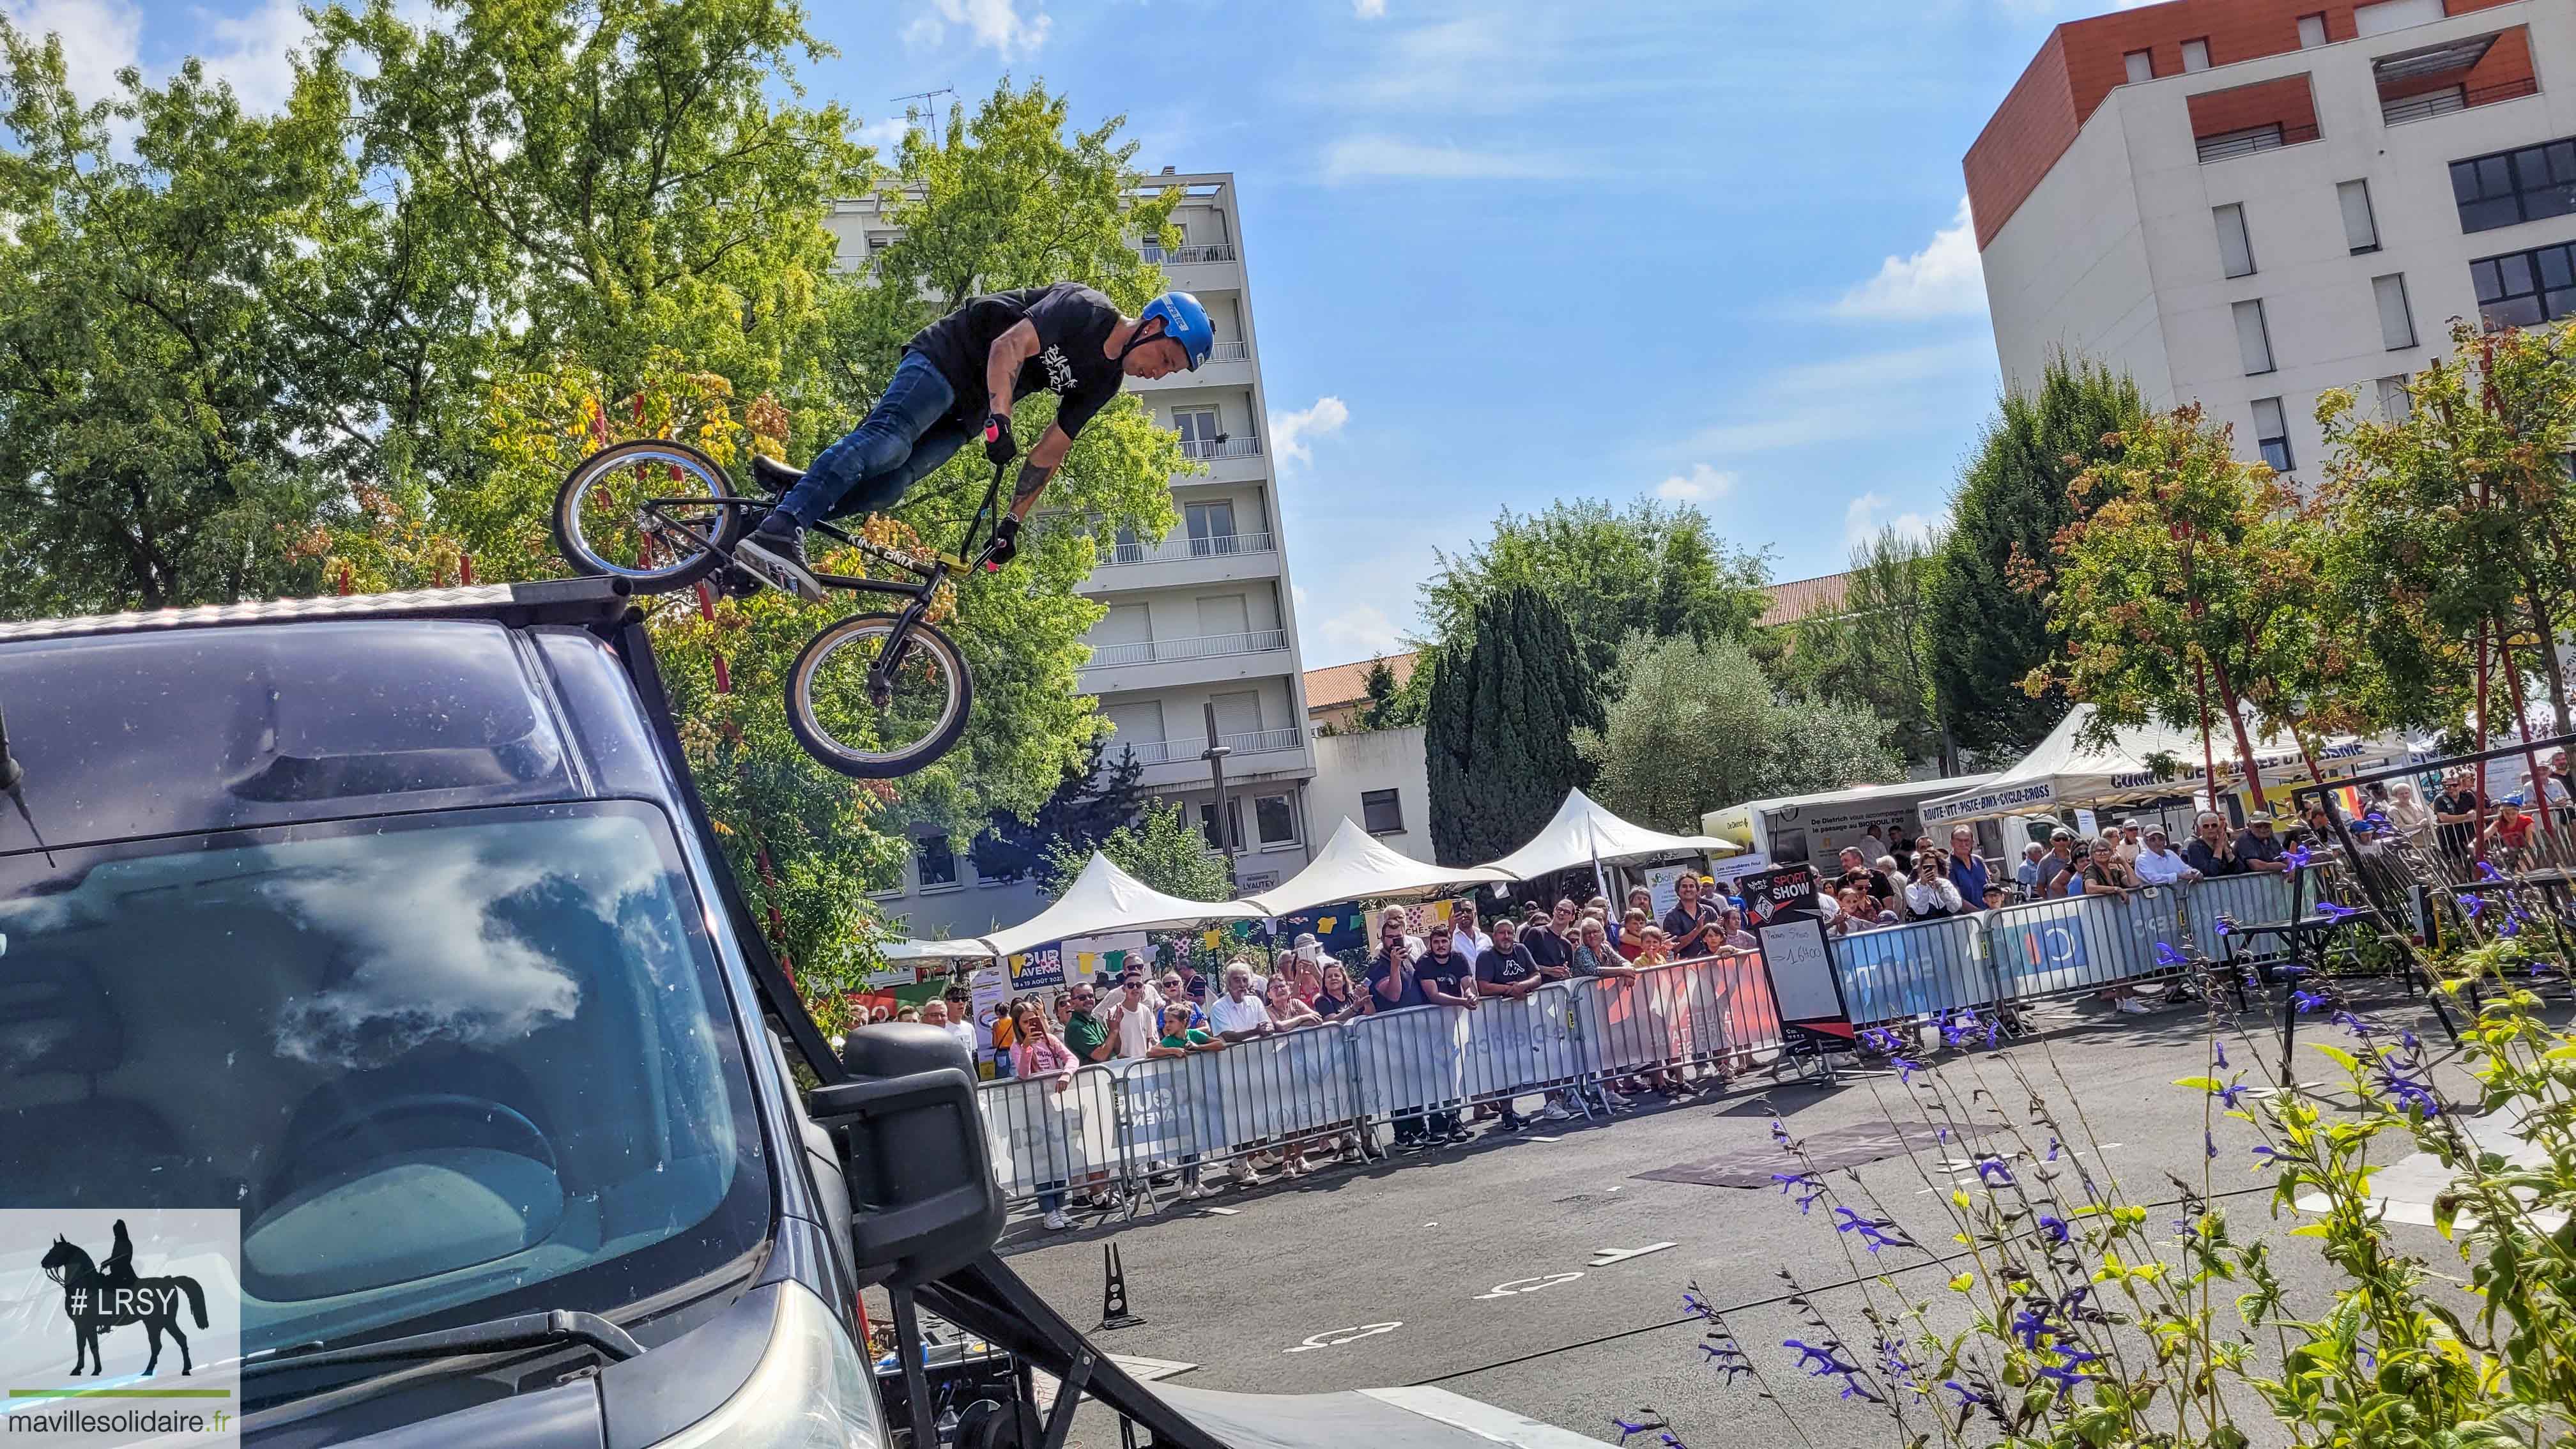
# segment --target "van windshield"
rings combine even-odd
[[[299,826],[7,858],[0,875],[0,1207],[239,1209],[244,1350],[416,1331],[538,1307],[609,1312],[740,1262],[767,1236],[769,1180],[736,1032],[695,901],[658,811],[613,801]]]

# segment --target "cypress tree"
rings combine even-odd
[[[1443,865],[1468,865],[1495,859],[1529,843],[1579,782],[1584,768],[1572,738],[1578,726],[1598,727],[1601,715],[1571,631],[1562,613],[1540,591],[1524,586],[1503,591],[1477,606],[1468,647],[1445,660],[1434,681],[1425,731],[1434,853]]]
[[[2064,648],[2050,628],[2039,595],[2023,591],[2016,579],[2016,562],[2054,572],[2056,535],[2081,517],[2067,486],[2087,466],[2118,451],[2103,448],[2104,435],[2134,426],[2145,414],[2134,382],[2102,366],[2052,356],[2034,394],[2007,393],[1965,471],[1953,501],[1953,524],[1926,582],[1925,612],[1937,718],[1949,723],[1957,744],[1990,759],[2016,757],[2054,728],[2070,706],[2059,690],[2034,698],[2019,688],[2021,678]]]

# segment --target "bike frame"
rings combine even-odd
[[[891,674],[906,656],[905,642],[935,597],[938,588],[951,572],[971,572],[975,566],[958,557],[932,555],[926,565],[921,559],[849,534],[827,522],[817,522],[813,528],[875,560],[916,576],[918,584],[818,572],[813,576],[826,587],[905,598],[886,645],[867,673],[872,692],[890,688]],[[728,497],[646,498],[639,506],[639,513],[731,564],[733,553],[664,510],[669,508],[758,508],[765,511],[774,504],[769,498]],[[1000,516],[996,506],[1005,465],[997,465],[985,496],[961,540],[961,554],[973,546],[976,533],[989,512],[998,531]],[[980,555],[974,563],[989,563]]]

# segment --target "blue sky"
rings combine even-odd
[[[1007,71],[1068,93],[1082,122],[1124,111],[1146,166],[1236,173],[1308,667],[1395,648],[1435,556],[1483,536],[1498,508],[1533,509],[1556,497],[1655,494],[1698,502],[1733,543],[1773,549],[1775,579],[1838,571],[1852,540],[1883,524],[1919,529],[1935,518],[1993,400],[1997,369],[1964,208],[1959,157],[2055,21],[2111,7],[2106,0],[1809,0],[1805,3],[1497,0],[883,0],[817,7],[814,28],[840,51],[803,76],[811,95],[844,102],[878,140],[900,132],[899,94],[949,86],[971,100]],[[133,62],[156,74],[193,49],[256,105],[274,106],[304,24],[292,0],[0,0],[18,24],[62,32],[84,91]]]

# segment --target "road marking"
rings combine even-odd
[[[1475,1302],[1534,1293],[1583,1278],[1586,1274],[1581,1271],[1570,1271],[1508,1281],[1497,1285],[1488,1293],[1476,1296]]]
[[[1562,1138],[1555,1136],[1527,1135],[1522,1140],[1538,1142],[1558,1142]]]
[[[1402,1321],[1389,1321],[1334,1329],[1311,1335],[1297,1345],[1284,1349],[1286,1354],[1340,1346],[1366,1338],[1391,1332],[1403,1326]]]
[[[1633,1249],[1609,1248],[1596,1249],[1595,1256],[1587,1266],[1591,1268],[1602,1268],[1633,1258],[1672,1248],[1678,1245],[1668,1240]]]
[[[1240,1210],[1223,1207],[1209,1207],[1201,1210],[1210,1214],[1231,1216],[1238,1215]]]

